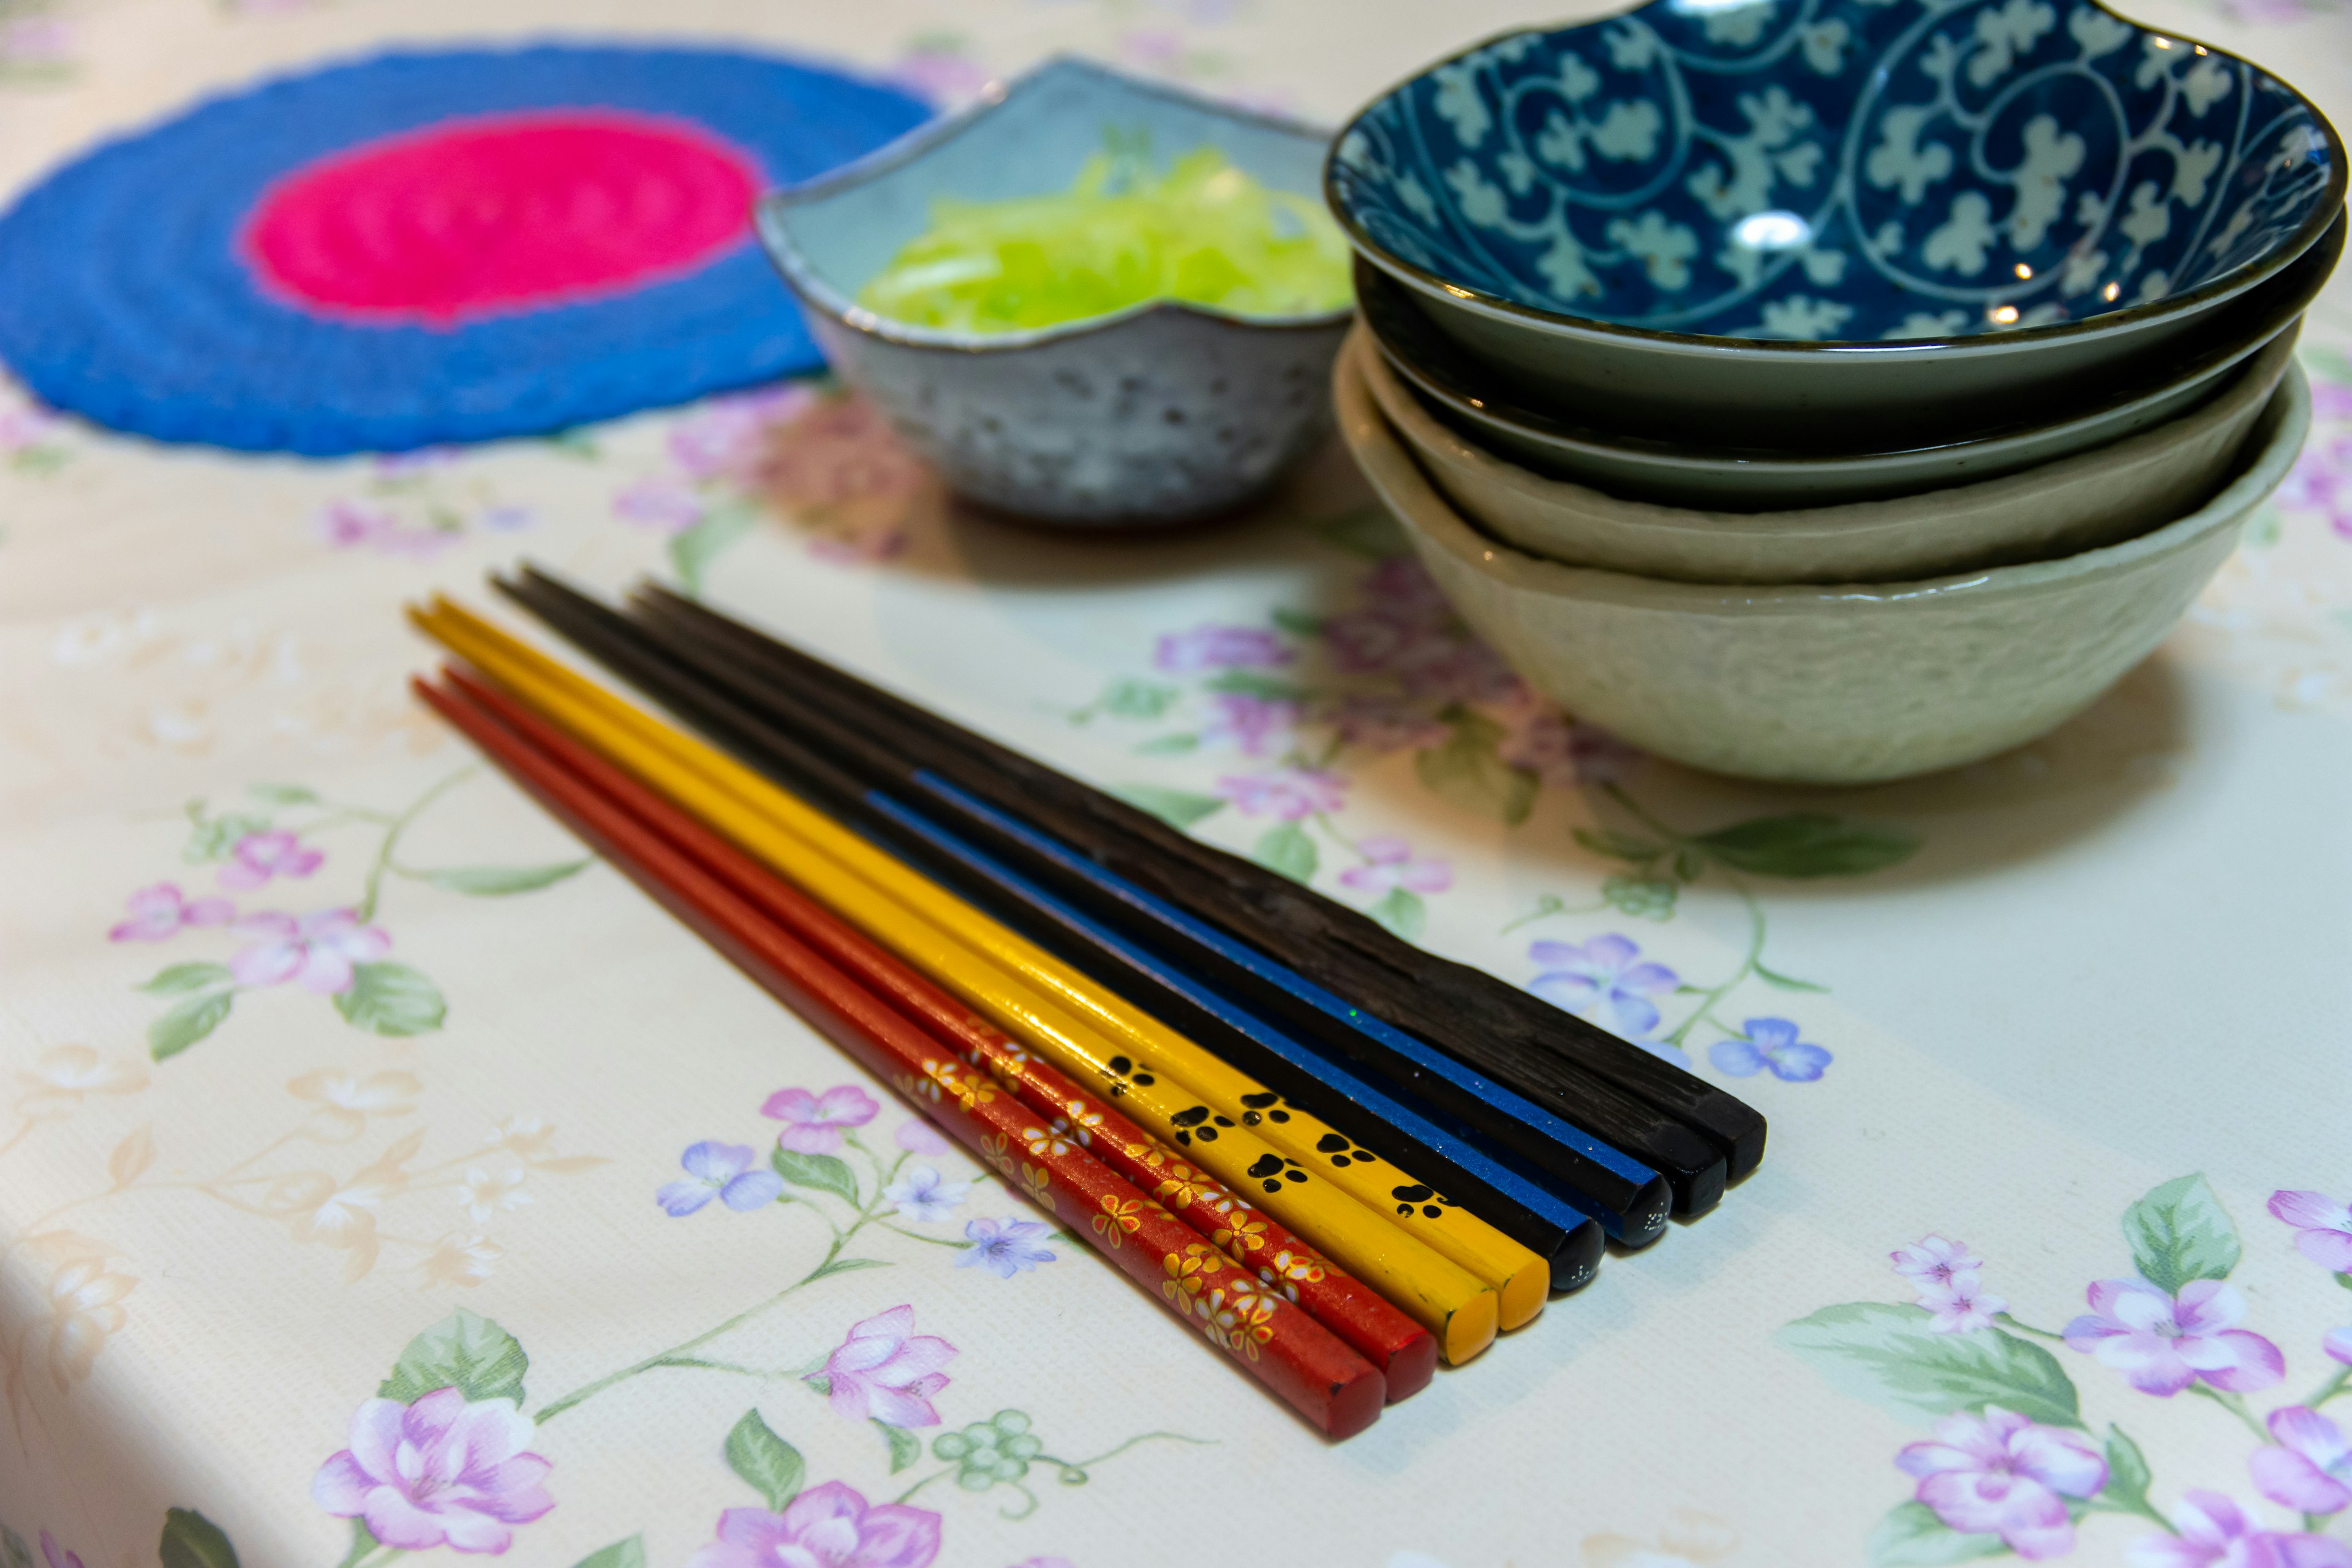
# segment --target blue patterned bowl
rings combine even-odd
[[[759,233],[835,372],[870,397],[953,489],[982,503],[1045,521],[1091,528],[1167,524],[1230,510],[1263,491],[1328,434],[1328,371],[1351,316],[1346,309],[1287,317],[1244,317],[1187,303],[1154,302],[1037,330],[995,333],[947,331],[889,321],[855,303],[858,289],[929,226],[931,203],[941,195],[986,202],[1065,190],[1109,130],[1142,134],[1163,159],[1210,144],[1265,184],[1311,194],[1328,143],[1328,133],[1074,58],[1055,58],[994,90],[980,104],[926,127],[832,174],[763,200]]]
[[[2086,0],[1655,0],[1612,19],[1501,37],[1433,67],[1370,103],[1342,132],[1326,170],[1327,196],[1363,256],[1406,284],[1448,336],[1561,411],[1633,433],[1814,449],[1857,449],[1966,433],[2149,374],[2169,337],[2294,259],[2344,205],[2347,159],[2339,139],[2306,99],[2231,55],[2134,26]]]

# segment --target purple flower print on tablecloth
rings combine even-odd
[[[2329,1331],[2323,1339],[2324,1352],[2340,1363],[2352,1365],[2352,1328],[2339,1328]]]
[[[2334,1273],[2352,1273],[2352,1209],[2315,1191],[2274,1191],[2267,1205],[2272,1215],[2296,1228],[2295,1246],[2303,1255]]]
[[[1500,742],[1496,753],[1503,762],[1537,773],[1547,786],[1559,787],[1605,784],[1622,781],[1641,763],[1643,754],[1604,730],[1570,719],[1557,710],[1546,708],[1537,710]]]
[[[281,829],[244,835],[233,846],[228,862],[216,873],[220,886],[237,890],[253,890],[279,876],[299,879],[310,877],[323,864],[324,853],[303,845],[297,834]]]
[[[2126,1549],[2130,1568],[2352,1568],[2352,1549],[2339,1542],[2307,1533],[2260,1530],[2231,1498],[2209,1490],[2189,1490],[2170,1515],[2176,1534],[2143,1536]]]
[[[702,501],[691,489],[669,477],[657,476],[637,479],[615,493],[612,504],[614,514],[624,521],[663,533],[681,533],[702,521],[706,510]]]
[[[39,1542],[47,1568],[85,1568],[82,1558],[78,1554],[60,1546],[49,1531],[44,1529],[39,1535]]]
[[[1269,669],[1291,663],[1296,655],[1277,634],[1265,628],[1210,623],[1184,632],[1163,634],[1156,642],[1153,663],[1161,672],[1186,677],[1230,668]]]
[[[2249,1469],[2257,1489],[2272,1501],[2308,1515],[2334,1514],[2352,1505],[2352,1444],[2336,1422],[2308,1407],[2294,1405],[2271,1413],[2266,1423],[2275,1445],[2257,1450],[2249,1459]]]
[[[444,1387],[406,1405],[381,1397],[363,1404],[351,1425],[350,1447],[331,1457],[312,1479],[312,1498],[331,1515],[360,1518],[379,1542],[404,1551],[422,1551],[446,1545],[463,1552],[503,1552],[512,1542],[511,1526],[541,1518],[554,1505],[541,1484],[551,1468],[548,1460],[526,1450],[534,1434],[533,1423],[506,1399],[468,1402],[460,1388]]]
[[[773,1202],[782,1190],[782,1179],[771,1169],[753,1168],[756,1157],[753,1148],[705,1140],[688,1147],[679,1162],[691,1179],[669,1182],[656,1192],[656,1201],[671,1216],[683,1216],[701,1210],[715,1195],[730,1210],[750,1211]]]
[[[136,890],[125,900],[130,918],[110,929],[109,940],[115,942],[161,941],[174,935],[184,927],[202,927],[226,924],[236,917],[232,902],[214,896],[188,900],[175,883],[163,882]]]
[[[716,1539],[688,1559],[688,1568],[929,1568],[940,1546],[940,1516],[933,1512],[899,1504],[868,1504],[863,1495],[836,1480],[801,1492],[780,1514],[755,1508],[729,1509],[720,1516]]]
[[[1791,1021],[1773,1016],[1746,1019],[1741,1035],[1716,1043],[1709,1050],[1709,1058],[1718,1070],[1734,1077],[1751,1077],[1767,1069],[1782,1081],[1809,1082],[1820,1079],[1833,1057],[1826,1048],[1799,1039],[1800,1026]]]
[[[1209,715],[1200,732],[1201,744],[1211,746],[1229,742],[1246,756],[1257,757],[1286,750],[1300,717],[1300,704],[1287,699],[1262,697],[1242,692],[1215,692],[1207,697]]]
[[[713,399],[673,426],[667,442],[670,455],[681,469],[697,481],[722,480],[743,484],[755,477],[767,458],[775,428],[812,411],[821,395],[803,383],[790,384]]]
[[[982,1265],[1007,1280],[1019,1273],[1055,1260],[1055,1255],[1037,1241],[1047,1233],[1047,1226],[1038,1222],[1011,1219],[1002,1220],[980,1218],[968,1221],[965,1232],[969,1243],[955,1265],[960,1268]]]
[[[950,1144],[928,1121],[918,1118],[902,1123],[894,1133],[893,1140],[898,1147],[913,1153],[929,1155],[940,1155],[949,1152]]]
[[[1918,1479],[1916,1499],[1931,1509],[1948,1528],[1966,1533],[1995,1535],[2021,1559],[2037,1560],[2063,1555],[2074,1549],[2074,1533],[2066,1499],[2088,1499],[2106,1485],[2107,1467],[2098,1449],[2083,1435],[2038,1424],[1995,1405],[1987,1405],[1981,1416],[1957,1413],[1935,1423],[1933,1439],[1906,1446],[1895,1461],[1905,1473]]]
[[[976,98],[992,79],[986,68],[956,47],[949,39],[919,39],[885,71],[887,79],[942,109],[955,109]]]
[[[1431,714],[1427,705],[1390,694],[1362,693],[1347,695],[1316,706],[1316,721],[1331,726],[1343,743],[1381,755],[1436,743],[1449,735],[1449,728]]]
[[[351,988],[355,964],[378,961],[391,949],[391,938],[379,928],[361,924],[353,910],[339,908],[298,918],[279,912],[258,913],[239,919],[234,929],[253,942],[236,952],[228,962],[232,976],[240,986],[264,986],[294,982],[316,994],[336,994]]]
[[[912,1306],[901,1305],[853,1325],[844,1342],[832,1352],[821,1372],[810,1375],[809,1381],[824,1380],[835,1413],[853,1421],[875,1420],[902,1429],[940,1425],[940,1418],[929,1400],[951,1382],[942,1369],[959,1353],[956,1347],[941,1338],[914,1334],[915,1319]]]
[[[1358,847],[1369,863],[1342,871],[1339,879],[1344,885],[1368,893],[1384,893],[1399,888],[1419,894],[1433,894],[1449,889],[1453,878],[1449,863],[1441,858],[1414,857],[1409,845],[1402,838],[1378,835],[1360,841]]]
[[[1529,947],[1530,959],[1545,968],[1529,984],[1530,990],[1564,1010],[1594,1019],[1605,1012],[1614,1031],[1629,1037],[1647,1035],[1661,1021],[1658,1008],[1650,998],[1672,992],[1680,981],[1675,971],[1655,963],[1639,962],[1640,946],[1622,934],[1610,933],[1579,943],[1538,940]]]
[[[2242,1294],[2223,1280],[2200,1279],[2188,1282],[2176,1298],[2140,1279],[2105,1279],[2091,1285],[2085,1294],[2092,1310],[2069,1321],[2063,1334],[2069,1346],[2124,1373],[2134,1388],[2168,1398],[2200,1381],[2226,1393],[2255,1392],[2277,1384],[2284,1375],[2284,1358],[2274,1344],[2260,1335],[2235,1327],[2246,1310]]]
[[[391,510],[348,500],[331,502],[317,515],[315,527],[322,542],[336,549],[370,548],[381,553],[430,561],[463,536],[457,528],[418,528],[407,526]]]
[[[2311,440],[2273,498],[2282,508],[2318,511],[2326,515],[2336,533],[2352,539],[2352,436],[2338,436],[2329,440]]]
[[[1287,767],[1256,774],[1227,776],[1217,780],[1216,794],[1234,805],[1244,816],[1271,816],[1284,822],[1295,822],[1320,813],[1335,811],[1342,806],[1347,780],[1334,773],[1315,770]]]
[[[763,1116],[787,1123],[778,1138],[779,1146],[803,1154],[833,1154],[842,1147],[844,1130],[865,1126],[878,1113],[879,1105],[856,1086],[843,1085],[828,1089],[819,1097],[802,1088],[788,1088],[772,1094],[761,1108]]]
[[[970,1193],[971,1183],[946,1181],[936,1169],[927,1166],[916,1166],[883,1190],[883,1195],[893,1203],[896,1214],[915,1221],[928,1223],[948,1219]]]

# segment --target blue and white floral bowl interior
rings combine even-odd
[[[1615,18],[1496,39],[1428,70],[1372,103],[1342,134],[1328,174],[1332,205],[1370,258],[1413,283],[1447,285],[1510,306],[1655,332],[1814,342],[1948,339],[2070,323],[2171,301],[2228,297],[2294,258],[2343,203],[2345,154],[2333,132],[2298,93],[2230,55],[2141,28],[2083,0],[1656,0]]]

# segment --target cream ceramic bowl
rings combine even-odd
[[[1907,583],[1777,588],[1676,583],[1538,561],[1479,533],[1445,502],[1386,423],[1351,355],[1334,375],[1340,429],[1374,487],[1406,528],[1420,558],[1465,621],[1534,686],[1586,719],[1658,755],[1724,773],[1795,783],[1861,784],[1969,763],[2034,739],[2082,710],[2157,646],[2232,550],[2243,521],[2284,478],[2308,430],[2311,401],[2300,369],[2292,368],[2256,425],[2241,471],[2198,510],[2122,544],[2052,560]]]
[[[2291,326],[2271,341],[2216,397],[2184,416],[2099,449],[1988,481],[1884,501],[1763,513],[1707,511],[1623,500],[1518,466],[1475,443],[1434,417],[1360,330],[1346,349],[1390,423],[1412,448],[1440,491],[1474,523],[1532,554],[1561,563],[1695,583],[1789,584],[1897,580],[2071,554],[2126,539],[2196,509],[2230,471],[2292,359],[2296,330]]]

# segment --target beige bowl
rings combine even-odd
[[[1473,521],[1533,554],[1565,563],[1699,584],[1826,584],[1932,575],[2069,554],[2120,541],[2196,509],[2230,470],[2292,358],[2297,328],[2291,322],[2217,396],[2188,414],[2111,445],[2000,479],[1882,501],[1759,513],[1706,511],[1622,499],[1520,467],[1471,441],[1432,416],[1359,328],[1349,347],[1382,412],[1414,451],[1440,490]]]
[[[1915,582],[1812,587],[1685,584],[1564,565],[1523,554],[1475,531],[1431,484],[1380,413],[1354,353],[1340,356],[1334,383],[1341,431],[1370,481],[1410,533],[1418,554],[1463,618],[1530,683],[1579,715],[1654,753],[1719,773],[1791,782],[1858,784],[1969,763],[2034,739],[2085,708],[2165,637],[2234,546],[2242,522],[2284,479],[2309,428],[2309,388],[2295,367],[2259,417],[2238,472],[2198,510],[2120,544],[2059,558]]]

